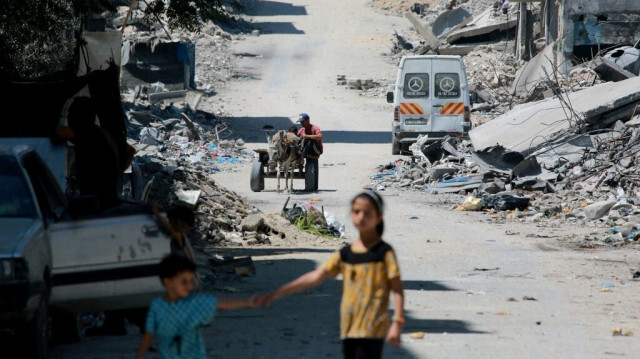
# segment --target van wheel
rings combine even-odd
[[[392,155],[400,155],[401,151],[400,150],[400,143],[396,140],[395,136],[393,136],[392,141]]]

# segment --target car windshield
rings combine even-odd
[[[36,217],[35,207],[25,178],[15,157],[8,155],[0,155],[0,217]]]

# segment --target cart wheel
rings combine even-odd
[[[305,167],[305,190],[317,191],[318,187],[318,160],[306,160]]]
[[[259,161],[255,161],[252,167],[250,181],[250,187],[253,192],[261,192],[264,188],[264,180],[263,163]]]

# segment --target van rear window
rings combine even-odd
[[[403,97],[406,98],[420,98],[429,97],[429,75],[425,73],[407,73],[404,80]]]
[[[459,75],[456,73],[439,73],[434,76],[435,84],[435,94],[437,98],[460,98],[460,84]]]

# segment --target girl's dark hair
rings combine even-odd
[[[196,265],[189,259],[185,257],[177,255],[169,255],[162,260],[159,265],[159,275],[161,280],[167,278],[171,278],[184,271],[196,272]]]
[[[384,202],[382,198],[375,190],[365,189],[353,198],[351,203],[352,207],[356,199],[363,198],[369,200],[375,207],[378,214],[382,215],[384,211]],[[379,236],[382,236],[384,229],[384,222],[382,219],[379,224],[376,226],[376,230]]]
[[[171,208],[167,212],[167,217],[171,220],[181,220],[191,227],[195,222],[195,216],[194,211],[190,209],[183,206],[176,206]]]

